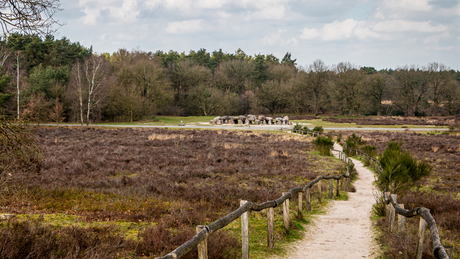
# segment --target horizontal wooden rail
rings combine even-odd
[[[429,210],[423,207],[415,208],[411,210],[407,210],[399,206],[399,205],[390,194],[388,200],[385,194],[384,197],[385,204],[391,203],[394,208],[396,213],[405,217],[410,217],[419,216],[424,219],[427,223],[430,230],[432,242],[434,256],[438,259],[450,259],[446,251],[442,245],[441,242],[435,220],[434,219]]]

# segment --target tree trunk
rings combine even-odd
[[[90,109],[91,107],[90,108],[91,104],[90,106],[91,98],[91,94],[89,94],[88,99],[88,105],[87,109],[88,107],[87,114],[87,126],[89,126]]]
[[[81,127],[82,127],[84,122],[83,117],[83,103],[81,90],[80,88],[80,93],[78,94],[80,94],[79,98],[80,104],[80,113]]]
[[[19,76],[20,72],[19,68],[20,64],[19,63],[19,52],[17,55],[17,118],[19,121],[20,117],[20,98],[19,81]]]

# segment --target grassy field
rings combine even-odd
[[[37,133],[44,160],[40,173],[34,174],[18,172],[11,176],[8,185],[10,191],[4,192],[0,204],[1,213],[15,214],[17,218],[1,224],[0,239],[7,240],[10,245],[0,250],[0,258],[24,258],[31,254],[40,254],[44,257],[65,258],[70,255],[76,258],[138,258],[163,255],[171,251],[194,235],[196,225],[210,223],[238,207],[240,198],[258,203],[278,198],[282,192],[294,187],[303,186],[319,175],[338,174],[344,171],[344,165],[335,158],[317,156],[308,138],[278,133],[258,132],[254,131],[142,129],[75,128],[42,128]],[[224,230],[214,233],[209,242],[210,258],[235,258],[240,252],[238,222],[234,222]],[[301,225],[310,221],[312,215],[320,212],[320,205],[313,203],[314,211],[310,214],[304,211],[305,219],[294,220],[294,229],[289,236],[282,233],[279,210],[277,214],[277,233],[275,254],[283,252],[286,244],[300,237]],[[264,254],[264,213],[251,213],[252,235],[251,250],[256,254]],[[292,199],[292,218],[295,218],[296,199]],[[185,258],[196,258],[196,253],[192,252]]]
[[[339,128],[435,128],[445,128],[448,126],[442,125],[450,118],[439,117],[434,117],[434,119],[414,118],[409,118],[395,119],[399,117],[389,117],[392,118],[373,116],[360,117],[350,116],[323,116],[319,117],[311,116],[303,116],[310,119],[298,119],[290,120],[294,123],[300,123],[313,127],[317,126]],[[208,122],[217,116],[189,116],[185,117],[173,116],[158,116],[154,118],[147,118],[141,121],[132,122],[118,122],[96,123],[92,125],[137,125],[176,126],[180,123],[184,123],[187,125],[211,126]],[[287,114],[283,114],[274,116],[283,116]],[[301,116],[295,116],[292,118],[303,117]],[[379,125],[380,123],[388,123],[388,124]],[[311,117],[315,117],[317,119],[311,119]],[[370,124],[365,124],[367,120]],[[378,126],[374,123],[379,123]]]

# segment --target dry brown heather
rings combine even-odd
[[[136,255],[157,255],[167,253],[193,235],[195,225],[209,223],[238,207],[240,199],[250,200],[258,203],[277,198],[282,192],[294,187],[302,186],[321,174],[337,173],[343,166],[333,158],[314,155],[312,145],[308,139],[291,135],[245,131],[215,131],[152,129],[43,128],[38,131],[40,145],[43,149],[44,163],[40,174],[32,175],[15,174],[13,183],[16,191],[0,201],[0,206],[9,208],[10,213],[25,214],[32,213],[36,214],[63,213],[82,216],[87,222],[104,221],[154,222],[159,224],[140,233],[142,242],[135,247]],[[216,251],[229,250],[239,243],[225,232],[217,232],[212,245]],[[37,228],[22,226],[23,232],[27,232],[32,239]]]
[[[422,118],[414,117],[388,116],[381,116],[377,117],[369,117],[347,118],[325,118],[321,120],[336,123],[356,123],[356,125],[426,125],[447,126],[455,124],[455,121],[457,117],[449,116],[451,117],[420,117]]]
[[[377,146],[379,153],[382,153],[389,141],[399,141],[403,142],[402,148],[408,151],[414,156],[420,160],[426,160],[433,168],[432,175],[428,178],[422,181],[419,188],[414,188],[405,197],[398,197],[398,203],[404,204],[406,208],[410,209],[418,207],[424,207],[429,208],[440,230],[441,238],[444,245],[455,244],[457,250],[460,243],[460,135],[431,135],[409,132],[359,132],[358,134],[371,145]],[[410,235],[401,237],[397,235],[386,235],[382,240],[383,243],[388,243],[388,239],[393,249],[388,252],[394,258],[400,258],[399,251],[409,250],[415,254],[415,247],[416,239]],[[418,225],[416,218],[408,220],[408,224],[414,234]],[[426,251],[426,258],[433,258],[431,243],[427,242]],[[388,229],[386,219],[379,222],[383,229]],[[342,132],[344,139],[352,132]],[[432,239],[427,237],[428,242]],[[459,249],[455,252],[460,254]]]

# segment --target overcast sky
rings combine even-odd
[[[68,24],[59,29],[58,38],[65,36],[73,42],[77,41],[99,53],[116,51],[120,48],[132,49],[137,48],[144,51],[173,50],[180,52],[204,48],[209,52],[222,48],[223,52],[234,53],[239,47],[249,55],[257,53],[274,55],[281,59],[287,51],[292,53],[292,57],[297,59],[297,65],[305,66],[320,58],[329,66],[345,60],[360,66],[372,66],[377,69],[388,68],[414,64],[422,66],[434,61],[446,64],[455,70],[460,69],[460,0],[248,0],[61,0],[61,5],[65,10],[57,14],[57,19]]]

